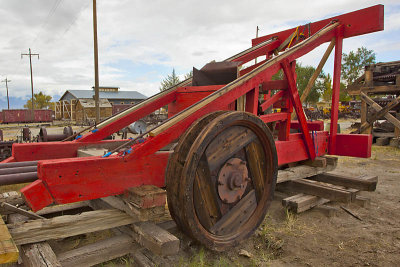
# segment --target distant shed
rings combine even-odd
[[[77,103],[84,100],[87,103],[93,103],[90,101],[94,99],[94,91],[92,87],[92,90],[67,90],[62,96],[59,101],[55,103],[55,115],[56,119],[67,119],[81,121],[81,118],[77,119]],[[103,100],[107,100],[107,104],[108,103],[115,107],[114,110],[121,110],[136,104],[142,101],[148,97],[136,91],[120,91],[118,87],[99,87],[99,98]],[[108,114],[107,112],[101,110],[101,113]]]
[[[96,118],[95,105],[95,101],[92,99],[81,99],[76,103],[75,114],[75,118],[77,123],[83,123],[88,124],[86,123],[94,122]],[[106,99],[100,99],[100,120],[104,120],[112,115],[112,106],[110,102]]]

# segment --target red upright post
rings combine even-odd
[[[343,27],[340,25],[336,31],[336,40],[335,51],[334,66],[333,83],[332,94],[331,117],[330,133],[330,137],[328,149],[329,154],[335,154],[336,150],[336,143],[338,116],[339,101],[340,91],[341,66],[342,55],[343,33]]]

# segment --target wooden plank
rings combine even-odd
[[[160,258],[154,255],[149,251],[146,249],[139,249],[132,254],[132,256],[134,260],[135,266],[140,267],[153,267],[164,266],[165,264]]]
[[[1,216],[0,217],[0,264],[16,262],[17,261],[19,256],[19,252],[17,247],[10,234],[8,229]]]
[[[39,242],[41,243],[29,244],[21,246],[21,256],[23,263],[25,267],[36,267],[40,266],[53,267],[60,267],[62,266],[58,260],[55,254],[50,246],[47,242]]]
[[[214,233],[223,235],[227,233],[232,233],[236,229],[237,229],[247,221],[253,213],[257,206],[257,202],[255,194],[255,190],[252,190],[244,197],[211,228],[210,231]],[[239,217],[242,220],[238,220]]]
[[[69,251],[63,252],[57,255],[59,261],[63,267],[91,266],[123,256],[133,252],[139,249],[139,245],[135,244],[133,239],[131,236],[122,234],[124,235],[119,235],[106,239],[75,249]]]
[[[32,219],[43,219],[45,218],[41,216],[34,213],[30,211],[24,210],[15,206],[12,205],[6,202],[2,202],[4,203],[1,203],[1,207],[5,209],[28,217]]]
[[[327,162],[326,158],[322,157],[317,157],[313,160],[307,160],[301,163],[308,166],[315,167],[325,168],[327,166]]]
[[[166,191],[160,188],[153,185],[142,185],[144,186],[130,188],[125,191],[123,196],[125,200],[126,200],[137,206],[139,208],[149,208],[159,206],[165,206],[166,202]]]
[[[318,205],[321,205],[329,202],[330,200],[323,198],[321,198],[316,196],[308,195],[301,193],[296,195],[286,198],[282,200],[282,205],[287,208],[296,213],[300,213],[310,209]]]
[[[241,126],[232,126],[225,130],[220,134],[209,144],[207,149],[205,153],[207,157],[207,161],[209,165],[211,171],[223,163],[233,155],[257,138],[255,134],[249,129],[245,127]]]
[[[208,230],[213,226],[219,218],[221,218],[221,212],[217,200],[218,193],[217,195],[216,189],[211,180],[212,179],[209,170],[208,164],[205,156],[203,156],[199,162],[199,165],[196,171],[196,176],[194,180],[193,195],[195,203],[199,203],[195,206],[196,212],[200,220]]]
[[[323,68],[333,49],[335,45],[335,38],[333,38],[330,43],[328,47],[318,65],[302,94],[300,99],[303,104],[311,91],[312,87],[313,87],[315,82]],[[293,120],[295,115],[295,114],[293,112],[292,117]]]
[[[377,176],[370,177],[366,179],[365,178],[361,178],[351,177],[343,175],[327,173],[322,173],[315,176],[309,178],[316,181],[317,181],[338,185],[351,188],[358,189],[364,191],[375,191],[378,180]]]
[[[134,223],[138,220],[118,210],[98,210],[86,212],[76,215],[67,215],[56,217],[49,219],[40,219],[19,224],[11,224],[7,225],[14,240],[17,245],[32,243],[53,239],[57,239],[87,233],[103,230]]]
[[[326,184],[321,184],[321,183],[304,179],[297,179],[299,180],[294,180],[284,183],[278,184],[278,190],[284,190],[294,192],[303,193],[311,195],[317,196],[331,200],[345,202],[352,202],[355,198],[355,192],[351,192],[347,190],[333,187]]]
[[[253,184],[256,191],[256,196],[258,201],[260,200],[264,190],[264,182],[266,175],[265,157],[262,146],[259,143],[253,142],[246,147],[246,154],[248,165],[252,179]],[[270,183],[273,181],[269,181]]]
[[[164,256],[177,254],[179,252],[180,240],[176,237],[160,227],[155,224],[151,222],[140,222],[138,223],[134,223],[132,226],[136,242],[156,254]]]
[[[11,192],[7,192],[0,194],[0,204],[4,202],[6,202],[10,204],[15,206],[19,206],[24,204],[24,201],[18,192],[14,191],[9,191]],[[0,206],[0,214],[5,215],[12,213],[11,211],[4,208]]]
[[[383,116],[395,126],[395,127],[400,128],[400,120],[396,119],[394,116],[387,112],[390,110],[394,107],[400,103],[400,96],[394,99],[387,105],[383,108],[375,102],[364,93],[362,91],[361,95],[361,99],[364,101],[373,108],[376,112],[374,115],[367,119],[367,121],[363,122],[360,128],[360,132],[362,132],[366,129],[371,126],[374,121],[382,117]]]
[[[83,208],[88,207],[88,206],[87,202],[83,201],[82,202],[78,202],[67,204],[61,205],[57,205],[46,207],[41,210],[36,212],[36,214],[41,215],[43,215],[55,213],[62,212],[70,210]]]

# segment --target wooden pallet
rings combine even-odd
[[[294,180],[277,185],[277,190],[283,192],[290,194],[290,196],[282,199],[282,205],[295,213],[300,213],[315,207],[320,207],[325,204],[334,201],[344,203],[355,203],[366,208],[370,204],[370,199],[357,195],[361,191],[375,191],[378,180],[377,176],[359,177],[354,177],[329,173],[320,173],[320,174],[308,177],[307,179],[300,179]]]
[[[12,210],[2,207],[3,214],[7,214],[7,225],[3,224],[2,235],[1,243],[14,244],[14,246],[1,246],[0,251],[0,259],[2,263],[15,262],[18,258],[18,245],[19,251],[19,263],[23,262],[23,266],[91,266],[126,255],[131,254],[137,265],[147,266],[162,265],[162,256],[173,255],[179,252],[180,240],[167,230],[176,226],[165,214],[166,194],[164,190],[153,186],[145,186],[128,191],[123,195],[110,197],[84,202],[49,207],[42,210],[39,214],[48,218],[30,218],[24,209],[23,202],[16,192],[0,195],[0,202],[10,202],[21,206]],[[54,240],[61,240],[69,237],[83,235],[104,230],[111,230],[113,236],[68,251],[54,252],[51,245]],[[63,215],[59,213],[68,213],[71,215]],[[7,233],[8,237],[2,236]],[[151,261],[154,265],[149,265]]]

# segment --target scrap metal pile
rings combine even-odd
[[[169,212],[180,229],[210,249],[221,251],[237,244],[251,235],[263,220],[274,194],[278,167],[290,163],[311,159],[328,154],[361,157],[371,157],[372,135],[350,135],[337,133],[341,63],[343,39],[383,30],[383,5],[378,5],[364,9],[253,39],[251,47],[221,62],[210,63],[199,70],[194,69],[193,77],[151,97],[100,124],[77,140],[65,142],[14,144],[12,157],[6,160],[7,169],[14,171],[24,162],[37,168],[35,181],[21,190],[26,202],[34,212],[52,204],[60,204],[95,199],[123,193],[128,188],[149,185],[166,188]],[[321,122],[307,121],[296,85],[295,60],[328,41],[335,45],[334,58],[333,90],[330,132],[324,131]],[[123,140],[102,140],[132,123],[168,104],[169,119],[131,139]],[[78,157],[78,151],[86,147],[107,148],[109,152],[102,156]],[[285,72],[283,80],[271,80],[272,76],[281,69]],[[266,56],[264,60],[248,67],[243,65],[261,56]],[[298,121],[290,120],[293,111],[297,114]],[[304,32],[302,38],[294,38],[297,32]],[[300,133],[290,133],[291,128],[299,129]],[[267,110],[280,110],[269,114]]]

